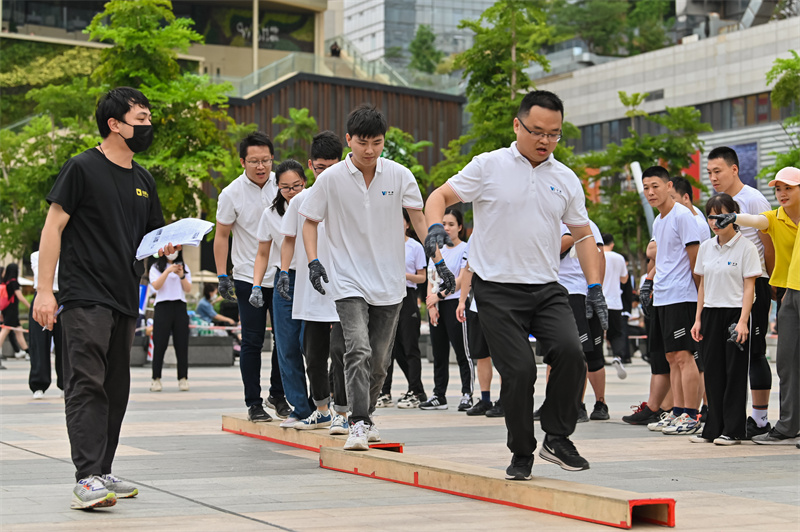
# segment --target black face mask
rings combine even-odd
[[[131,126],[134,130],[132,138],[126,138],[121,135],[129,149],[135,153],[143,152],[148,149],[152,142],[153,138],[153,129],[152,125],[131,125],[126,122],[122,121],[121,122]]]

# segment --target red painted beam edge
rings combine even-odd
[[[289,442],[287,441],[242,431],[225,428],[223,426],[222,430],[228,432],[253,438],[280,444],[311,451],[318,453],[320,452],[320,447],[313,447],[301,444]],[[372,443],[369,448],[373,448],[403,453],[404,444],[396,443]]]
[[[492,503],[563,517],[625,529],[630,529],[632,525],[629,526],[626,522],[614,523],[596,520],[564,513],[552,511],[502,500],[483,497],[419,484],[417,471],[414,474],[414,483],[376,476],[373,472],[372,474],[360,473],[357,468],[352,471],[325,466],[320,458],[320,467],[326,469],[367,477],[430,490]],[[669,505],[669,524],[664,523],[653,520],[645,520],[656,524],[674,527],[674,507],[675,501],[671,499],[650,499],[651,503],[667,502]],[[630,510],[635,506],[643,505],[644,500],[630,501],[631,505]],[[631,512],[631,522],[633,519]]]

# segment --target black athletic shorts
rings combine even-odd
[[[771,297],[771,290],[768,279],[764,277],[758,277],[755,283],[755,300],[751,309],[750,322],[751,333],[749,337],[751,353],[751,356],[765,354],[766,352],[766,335],[769,334],[769,318],[772,300]]]
[[[586,316],[586,309],[585,296],[578,294],[568,294],[569,301],[576,323],[578,329],[579,337],[588,366],[590,371],[596,371],[602,368],[604,365],[603,342],[604,338],[602,327],[598,317],[593,317],[590,321]]]
[[[688,351],[694,355],[699,371],[705,370],[698,351],[698,347],[691,336],[691,329],[694,324],[696,312],[696,302],[683,302],[670,305],[653,307],[650,345],[656,348],[661,347],[664,353],[680,351]]]

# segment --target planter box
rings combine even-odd
[[[212,336],[189,337],[189,367],[206,366],[232,366],[234,362],[233,341],[232,337]],[[131,366],[143,366],[147,361],[147,346],[150,338],[144,336],[136,336],[131,349]],[[171,338],[165,354],[164,361],[164,367],[176,367],[176,359]]]

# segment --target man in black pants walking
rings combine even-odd
[[[581,182],[570,169],[554,159],[553,152],[562,133],[563,103],[554,93],[533,90],[524,97],[513,125],[517,140],[509,147],[478,155],[460,172],[431,194],[426,205],[426,219],[430,226],[426,242],[426,251],[438,263],[441,259],[439,249],[448,239],[440,222],[446,206],[459,202],[473,202],[474,230],[470,243],[470,266],[474,272],[473,287],[483,330],[496,367],[502,378],[501,400],[506,410],[507,444],[513,455],[506,479],[530,480],[536,443],[533,424],[533,395],[536,376],[536,365],[527,337],[531,332],[541,343],[551,370],[541,411],[541,425],[546,434],[539,456],[568,470],[582,470],[590,467],[568,438],[575,429],[586,372],[582,349],[566,290],[558,284],[561,221],[569,226],[588,285],[586,298],[587,316],[600,316],[603,329],[607,328],[607,310],[602,291],[601,260],[589,226]]]
[[[33,314],[35,321],[51,331],[57,319],[63,324],[64,372],[66,420],[77,483],[73,491],[72,509],[113,506],[118,498],[134,497],[139,493],[136,487],[115,477],[111,472],[130,389],[130,353],[138,312],[138,284],[144,270],[140,262],[135,262],[135,252],[144,234],[165,225],[154,179],[150,173],[133,160],[134,154],[146,150],[152,142],[150,103],[140,91],[126,87],[110,90],[99,102],[95,115],[103,142],[69,160],[63,167],[47,199],[50,206],[41,237],[37,294]],[[54,271],[59,258],[59,297],[57,302],[53,292]],[[176,249],[169,243],[158,254],[173,253]]]

